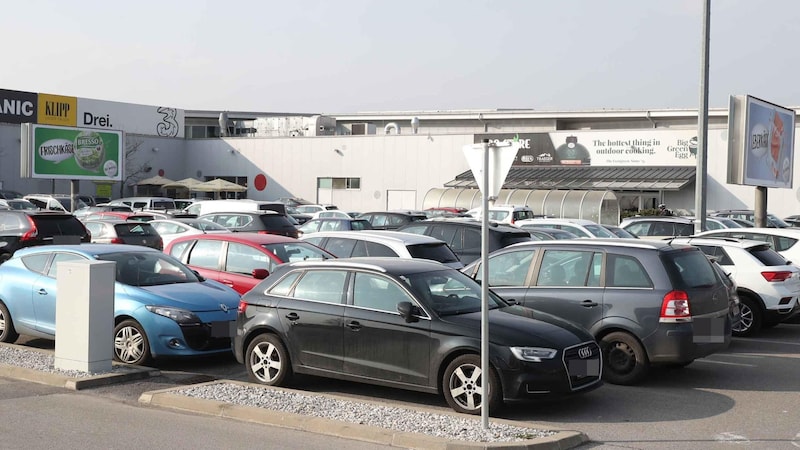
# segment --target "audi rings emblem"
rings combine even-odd
[[[578,351],[578,355],[581,359],[585,359],[590,357],[592,355],[592,351],[590,347],[586,347],[580,348]]]

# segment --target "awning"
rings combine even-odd
[[[590,166],[568,167],[536,166],[538,167],[511,167],[502,189],[545,189],[639,191],[661,190],[678,191],[696,180],[696,166],[654,166],[632,167],[594,167]],[[479,188],[470,170],[460,174],[453,180],[443,186],[454,188]]]

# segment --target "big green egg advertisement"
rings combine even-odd
[[[32,125],[33,159],[32,177],[103,180],[121,180],[122,160],[122,131],[115,131]]]

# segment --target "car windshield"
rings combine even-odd
[[[283,263],[290,262],[316,260],[325,260],[334,258],[323,250],[311,244],[304,242],[284,242],[286,243],[266,244],[263,247],[277,256]]]
[[[473,313],[481,311],[481,286],[471,278],[456,270],[443,270],[439,271],[427,271],[399,277],[408,284],[417,297],[425,302],[425,306],[431,309],[439,316]],[[495,309],[508,305],[490,292],[488,302],[488,308]]]
[[[158,252],[124,251],[126,252],[109,253],[100,255],[95,258],[104,261],[112,261],[116,263],[116,281],[130,286],[143,287],[168,284],[196,282],[200,281],[193,271],[182,264],[177,260],[168,255]]]
[[[408,245],[407,248],[410,255],[414,258],[427,259],[437,261],[443,263],[450,263],[459,261],[458,257],[453,252],[445,243],[440,242],[438,243]]]
[[[184,223],[194,228],[205,232],[210,231],[228,231],[228,229],[216,223],[209,220],[203,219],[196,219],[194,220],[189,220]]]
[[[619,237],[605,228],[599,225],[588,224],[583,226],[596,237],[607,238],[614,238]]]

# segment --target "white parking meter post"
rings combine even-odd
[[[489,232],[489,209],[494,203],[519,149],[520,145],[517,140],[491,143],[485,138],[481,144],[471,145],[464,145],[463,150],[474,177],[478,184],[482,193],[481,272],[481,294],[482,298],[481,319],[481,384],[483,391],[481,398],[481,416],[483,429],[489,429],[489,416],[488,393],[490,388],[489,341],[488,306],[489,293],[488,272]]]
[[[57,263],[57,284],[58,300],[56,304],[56,333],[54,366],[58,369],[67,370],[75,370],[90,373],[99,373],[111,371],[113,354],[114,304],[116,263],[111,261],[84,261],[66,261]]]

